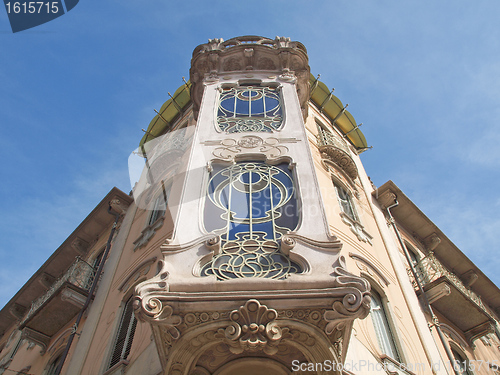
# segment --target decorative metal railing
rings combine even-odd
[[[317,137],[318,146],[329,146],[327,145],[333,146],[349,154],[349,151],[346,144],[340,140],[336,138],[333,134],[327,131],[323,130],[324,131],[320,131]]]
[[[457,289],[471,300],[489,316],[491,315],[483,303],[480,296],[464,285],[462,281],[453,273],[446,269],[435,257],[432,252],[419,261],[415,266],[417,276],[422,286],[424,286],[442,277],[444,277]],[[408,267],[407,271],[411,281],[415,289],[418,288],[417,284],[410,269]]]
[[[47,291],[47,292],[37,299],[32,302],[30,309],[21,323],[21,326],[32,317],[41,306],[55,294],[59,291],[62,286],[67,282],[80,288],[86,291],[89,291],[93,282],[96,272],[94,268],[86,262],[77,257],[76,261],[72,264],[68,270],[58,279],[54,283]]]
[[[331,161],[344,170],[352,180],[356,179],[358,175],[357,167],[350,155],[348,147],[343,141],[327,130],[320,129],[317,138],[317,143],[323,159]]]

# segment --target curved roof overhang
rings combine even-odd
[[[181,113],[190,105],[191,101],[190,91],[191,85],[190,81],[189,81],[178,88],[169,100],[165,102],[150,123],[145,134],[142,138],[139,145],[140,148],[146,143],[165,133],[171,126],[180,113]]]
[[[345,108],[346,108],[336,96],[332,94],[325,84],[321,82],[311,74],[310,77],[310,99],[320,110],[324,114],[328,117],[332,124],[336,125],[355,147],[361,152],[369,148],[365,138],[355,121],[353,117]],[[177,89],[172,97],[163,104],[157,115],[153,118],[139,144],[140,149],[146,143],[165,133],[172,125],[175,120],[191,103],[191,96],[190,94],[191,82],[189,81]]]
[[[311,74],[310,77],[310,99],[329,120],[343,133],[356,148],[357,150],[361,152],[369,148],[366,139],[356,123],[353,117],[339,99],[329,90],[325,84]]]

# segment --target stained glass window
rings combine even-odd
[[[298,223],[298,211],[296,195],[291,174],[286,163],[273,166],[258,162],[244,162],[227,167],[215,166],[210,177],[204,219],[206,229],[221,235],[221,252],[202,268],[202,276],[214,274],[220,280],[245,277],[285,278],[291,273],[301,272],[301,267],[280,252],[280,240],[284,234],[295,229]]]
[[[217,116],[217,121],[219,129],[228,133],[253,132],[272,132],[279,129],[282,124],[282,111],[280,93],[279,88],[246,86],[235,88],[225,88],[220,95]]]

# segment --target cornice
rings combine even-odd
[[[242,36],[225,41],[221,39],[211,39],[205,44],[200,45],[194,50],[191,62],[190,77],[191,85],[191,96],[194,106],[194,113],[196,118],[199,110],[204,89],[204,82],[216,82],[220,74],[231,73],[237,73],[260,72],[277,74],[282,81],[295,81],[301,107],[304,112],[309,96],[309,82],[310,70],[306,48],[299,42],[293,41],[285,37],[278,37],[271,39],[258,36]]]

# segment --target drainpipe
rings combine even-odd
[[[406,259],[410,267],[413,276],[416,283],[424,304],[424,308],[430,313],[433,324],[436,328],[438,335],[443,346],[449,359],[451,365],[456,361],[451,351],[444,335],[441,329],[439,320],[433,311],[426,294],[420,281],[411,259],[410,255],[403,241],[394,219],[390,211],[390,209],[400,205],[396,198],[395,203],[385,209],[389,217],[389,221],[395,232],[398,239],[399,243],[403,250]],[[460,375],[453,365],[451,366],[453,371],[456,375]]]
[[[91,301],[101,275],[105,263],[111,247],[111,242],[115,232],[120,217],[120,213],[113,212],[110,204],[108,208],[108,213],[115,216],[115,220],[112,227],[107,243],[102,259],[96,272],[90,289],[86,300],[83,306],[78,315],[74,324],[66,346],[55,372],[54,375],[60,375],[63,366],[68,354],[75,335],[77,331],[79,324],[82,318],[84,313],[90,304]]]

